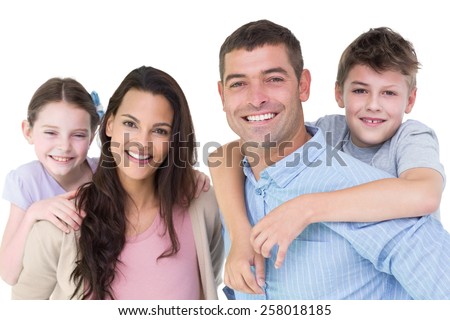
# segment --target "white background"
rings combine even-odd
[[[434,128],[440,140],[441,160],[445,167],[450,168],[450,148],[447,141],[450,130],[446,116],[449,106],[447,98],[450,69],[449,59],[450,49],[449,39],[450,21],[443,6],[444,1],[399,1],[385,0],[369,1],[287,1],[283,0],[171,1],[84,1],[22,1],[1,1],[0,8],[0,101],[2,116],[0,131],[1,142],[0,193],[6,172],[35,158],[32,146],[27,144],[21,133],[21,122],[26,116],[27,105],[36,88],[49,78],[54,76],[75,77],[90,91],[96,89],[105,107],[113,91],[129,71],[142,65],[150,65],[168,72],[180,83],[189,101],[199,142],[200,169],[208,174],[203,158],[207,151],[203,147],[214,142],[221,144],[235,138],[226,122],[217,91],[219,49],[226,36],[246,22],[266,18],[290,28],[301,42],[306,68],[310,69],[313,80],[311,98],[304,105],[305,120],[313,120],[325,114],[341,113],[334,100],[334,83],[338,60],[342,51],[356,36],[372,27],[389,26],[414,43],[422,68],[418,75],[418,95],[415,107],[409,118],[418,119]],[[450,230],[449,190],[445,190],[442,201],[441,214],[444,225]],[[0,231],[4,227],[8,214],[9,204],[1,200]],[[0,300],[9,299],[9,287],[0,283]],[[98,148],[92,146],[91,155],[98,155]]]

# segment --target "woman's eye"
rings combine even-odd
[[[154,130],[154,132],[160,135],[168,135],[168,131],[164,129],[158,128]]]
[[[131,121],[124,121],[123,124],[128,127],[135,128],[137,127],[135,123]]]

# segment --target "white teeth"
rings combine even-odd
[[[138,153],[133,153],[135,152],[128,151],[128,154],[132,157],[138,160],[146,160],[150,159],[151,156],[149,155],[142,155]]]
[[[372,124],[381,123],[384,121],[382,120],[378,120],[380,119],[375,120],[369,119],[364,119],[365,122],[372,123]]]
[[[67,162],[72,158],[66,157],[61,157],[55,156],[51,156],[53,159],[59,162]]]
[[[247,120],[250,121],[261,121],[271,119],[275,117],[275,114],[273,113],[266,113],[268,114],[255,115],[247,116]]]

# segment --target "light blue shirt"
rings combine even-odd
[[[399,219],[375,223],[317,223],[309,225],[290,245],[284,263],[280,269],[273,268],[277,252],[272,252],[271,258],[266,260],[266,283],[264,295],[249,295],[236,292],[236,299],[430,299],[450,299],[450,235],[436,219],[427,216],[422,218],[406,219]],[[264,170],[257,182],[248,164],[244,163],[244,171],[247,178],[245,186],[247,211],[252,225],[282,203],[301,194],[332,191],[391,176],[327,145],[321,131],[313,127],[306,127],[313,138],[306,144],[282,160]],[[229,240],[226,236],[227,246],[229,248]]]

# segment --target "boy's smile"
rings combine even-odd
[[[336,86],[335,96],[339,106],[345,108],[346,118],[351,134],[352,142],[359,147],[369,147],[377,145],[391,138],[395,133],[403,121],[403,116],[411,111],[415,101],[416,95],[416,88],[410,90],[407,79],[400,71],[391,71],[389,70],[378,72],[368,66],[362,65],[356,65],[351,69],[345,82],[343,88]]]

